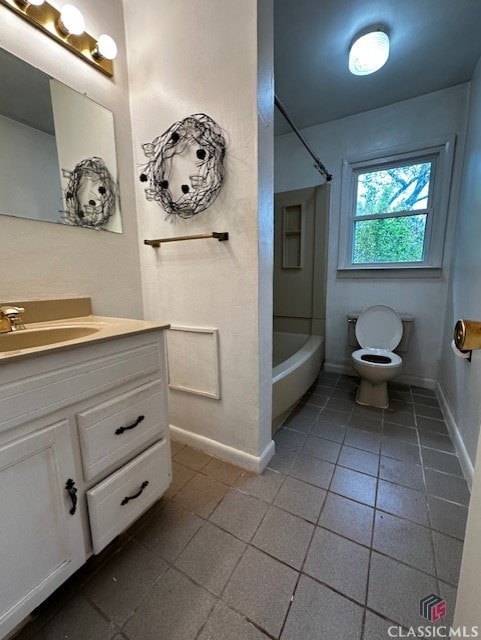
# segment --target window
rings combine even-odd
[[[454,137],[443,143],[410,151],[406,151],[344,163],[342,183],[342,201],[339,269],[395,269],[441,267],[454,142]]]

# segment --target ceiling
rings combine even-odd
[[[296,126],[301,129],[383,106],[469,81],[481,55],[481,0],[274,0],[275,30],[275,81],[276,93]],[[372,25],[384,26],[390,36],[391,48],[389,60],[381,70],[369,76],[353,76],[348,69],[349,48],[356,34]],[[276,109],[276,136],[292,130]]]

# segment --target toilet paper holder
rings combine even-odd
[[[471,360],[471,351],[477,349],[481,349],[481,321],[476,321],[460,319],[455,323],[454,334],[454,341],[456,348],[463,352],[469,352],[470,354],[469,360]]]

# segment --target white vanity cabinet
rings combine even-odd
[[[98,553],[166,492],[171,480],[171,462],[166,397],[163,331],[158,330],[114,339],[0,365],[0,639],[4,637],[94,553]]]

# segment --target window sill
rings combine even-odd
[[[425,266],[413,267],[389,267],[382,266],[378,267],[360,267],[337,268],[337,277],[341,279],[412,279],[440,278],[442,274],[442,267],[429,267]]]

